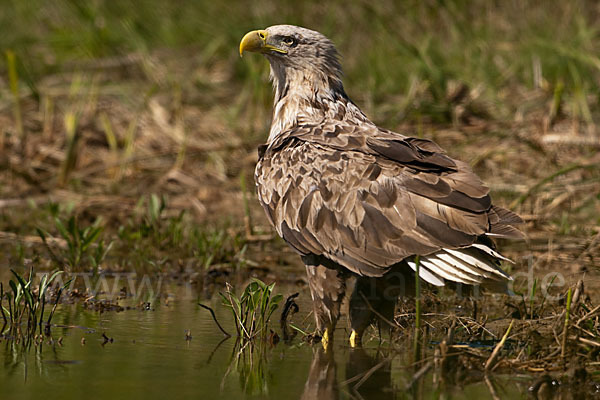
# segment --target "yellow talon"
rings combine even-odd
[[[354,330],[352,330],[349,340],[351,348],[352,347],[356,347],[360,346],[360,339],[356,331]]]
[[[326,328],[322,336],[321,341],[322,344],[324,349],[327,350],[331,340],[329,333],[329,328]]]

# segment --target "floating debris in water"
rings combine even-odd
[[[113,343],[113,338],[109,338],[104,332],[102,335],[103,341],[102,346],[103,346],[108,343]]]
[[[126,309],[117,303],[110,300],[98,299],[94,296],[89,296],[91,297],[86,298],[84,302],[84,307],[101,313],[111,311],[121,312]]]

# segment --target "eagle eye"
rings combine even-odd
[[[282,42],[286,45],[290,47],[295,46],[297,42],[295,38],[291,37],[288,36],[288,37],[283,38]]]

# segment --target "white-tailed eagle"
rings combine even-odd
[[[441,286],[448,282],[486,287],[498,291],[506,290],[510,276],[500,268],[500,261],[506,259],[497,252],[491,237],[521,238],[522,234],[514,225],[522,221],[516,214],[492,204],[488,189],[466,163],[451,158],[434,142],[397,133],[376,126],[346,95],[341,79],[342,71],[337,52],[332,42],[319,32],[295,26],[278,25],[247,33],[240,42],[240,55],[245,51],[260,52],[268,59],[275,93],[273,119],[267,143],[259,149],[259,159],[255,173],[258,197],[270,221],[283,239],[301,255],[306,266],[318,330],[326,341],[331,339],[339,314],[347,277],[354,274],[358,279],[350,304],[351,344],[356,345],[374,316],[373,307],[385,318],[393,319],[394,302],[390,298],[410,291],[410,277],[403,281],[416,268],[415,257],[419,256],[419,276],[432,285]]]

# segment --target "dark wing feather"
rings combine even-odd
[[[415,169],[430,172],[444,172],[457,171],[457,167],[454,161],[443,153],[435,152],[416,146],[415,141],[400,139],[386,139],[368,138],[366,142],[368,147],[384,157]]]
[[[357,273],[370,276],[381,276],[392,265],[411,255],[427,255],[444,248],[461,248],[475,243],[482,234],[491,233],[511,235],[519,231],[511,225],[519,221],[515,214],[491,205],[488,190],[466,164],[454,160],[446,155],[432,142],[421,139],[410,138],[373,128],[374,132],[359,131],[355,126],[331,123],[327,126],[300,126],[287,135],[280,135],[264,154],[257,165],[256,176],[259,199],[279,234],[299,253],[322,255]]]

